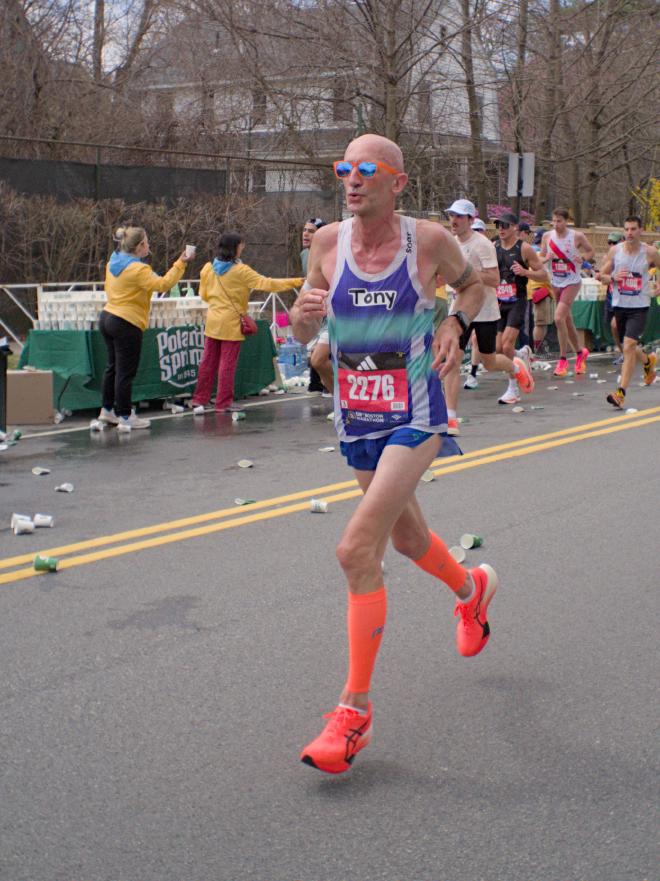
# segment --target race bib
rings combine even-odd
[[[496,292],[499,300],[505,302],[510,302],[516,300],[516,286],[511,283],[500,283],[497,287]]]
[[[552,271],[553,275],[560,277],[565,277],[569,275],[570,269],[568,265],[565,261],[561,260],[556,260],[552,259]]]
[[[641,275],[633,273],[632,274],[626,275],[624,279],[618,282],[619,293],[629,296],[635,296],[640,294],[642,290],[642,279]]]
[[[407,423],[409,418],[408,382],[405,353],[348,353],[338,352],[338,373],[337,371],[341,412],[346,434],[350,436],[359,436],[371,432],[391,429]]]

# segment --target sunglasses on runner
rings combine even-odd
[[[510,228],[511,224],[510,224],[506,222],[495,221],[495,225],[500,229],[506,230]]]
[[[333,163],[335,175],[340,179],[348,177],[353,169],[356,168],[359,175],[364,178],[373,178],[379,169],[391,174],[395,175],[403,173],[380,161],[365,161],[359,162],[344,160],[340,160]]]

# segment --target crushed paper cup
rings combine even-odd
[[[453,557],[456,562],[461,563],[466,559],[466,555],[465,551],[462,547],[458,546],[453,546],[449,548],[449,554]]]
[[[177,415],[184,413],[185,409],[183,406],[176,404],[172,404],[170,408],[171,413]]]
[[[565,383],[568,384],[574,384],[574,380],[572,380],[568,379],[570,380],[565,380]]]
[[[605,379],[598,379],[597,382],[599,384],[603,384],[607,383],[607,380]]]
[[[194,415],[203,415],[205,411],[205,409],[204,405],[198,405],[193,407],[193,411],[192,411]]]
[[[56,492],[72,493],[74,490],[74,485],[70,483],[64,483],[54,488]]]
[[[314,498],[310,500],[310,511],[313,513],[327,513],[328,509],[328,503],[322,500]]]
[[[544,410],[544,406],[540,405],[533,405],[529,408],[533,411],[535,411]]]
[[[524,407],[520,406],[514,406],[511,412],[518,414],[524,412]]]
[[[34,568],[36,571],[53,572],[57,571],[59,561],[57,558],[45,556],[37,554],[34,559]]]
[[[327,453],[332,452],[334,452],[336,448],[333,446],[326,446],[318,449],[319,452]]]
[[[36,513],[33,518],[33,522],[36,528],[52,528],[54,525],[54,518],[52,515],[41,513]]]
[[[36,466],[32,468],[32,474],[36,476],[41,476],[45,475],[50,474],[50,469],[40,466]]]
[[[599,374],[597,372],[595,373],[590,373],[589,375],[589,379],[598,379]]]
[[[584,393],[580,392],[573,392],[572,395],[574,397],[580,397],[584,396]]]
[[[233,412],[232,415],[232,421],[237,422],[237,421],[241,421],[246,419],[246,413],[243,411],[239,411],[237,412]]]
[[[483,538],[477,535],[473,534],[466,533],[461,536],[460,541],[460,546],[465,549],[469,549],[483,546]]]
[[[23,520],[25,519],[20,519],[15,522],[13,529],[15,535],[25,534],[29,534],[34,533],[35,529],[35,524],[31,519]]]
[[[17,513],[13,513],[11,517],[10,528],[13,530],[19,521],[32,521],[30,515]]]
[[[249,468],[253,467],[254,463],[250,460],[246,459],[242,459],[237,462],[238,467],[246,469]]]
[[[638,409],[634,408],[627,408],[625,412],[627,414],[634,414],[638,412]]]
[[[234,503],[238,506],[243,506],[253,504],[257,501],[253,499],[246,499],[238,497],[234,499]]]
[[[282,395],[286,394],[286,389],[282,388],[278,388],[274,393],[276,395]]]
[[[334,412],[332,412],[328,414],[326,418],[329,421],[334,421]]]
[[[548,386],[548,390],[558,390],[559,387],[556,385],[552,385],[554,386]]]
[[[429,483],[435,481],[435,474],[431,469],[427,469],[421,476],[420,480],[425,483]]]

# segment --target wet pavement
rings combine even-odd
[[[387,629],[374,681],[375,737],[346,776],[330,779],[297,762],[299,748],[317,733],[345,677],[345,589],[333,548],[358,497],[327,415],[333,402],[303,393],[248,400],[243,422],[224,414],[174,416],[158,411],[150,431],[89,433],[89,413],[47,431],[32,431],[0,456],[0,604],[1,881],[335,881],[350,878],[425,881],[459,878],[517,881],[630,881],[654,877],[652,839],[656,799],[649,768],[657,757],[648,733],[657,722],[654,665],[660,537],[657,464],[660,434],[660,385],[630,388],[628,403],[638,414],[615,413],[603,397],[617,378],[609,359],[594,359],[589,368],[608,382],[579,377],[568,383],[536,370],[537,390],[518,415],[495,403],[506,384],[498,377],[482,376],[478,390],[461,392],[463,459],[438,462],[435,482],[420,485],[419,500],[434,529],[453,545],[466,530],[484,536],[484,548],[468,552],[469,566],[488,559],[503,582],[490,610],[494,637],[482,655],[468,661],[455,654],[452,602],[445,588],[388,549],[385,578],[390,598]],[[56,527],[14,537],[8,528],[11,512],[54,514]],[[27,578],[32,553],[59,547],[72,567]],[[310,514],[309,499],[330,498],[328,514]],[[53,491],[65,480],[75,484],[71,495]],[[35,465],[51,469],[47,476],[32,475]],[[255,499],[256,505],[236,506],[235,498]]]

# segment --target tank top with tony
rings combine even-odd
[[[625,249],[625,242],[616,245],[612,273],[612,305],[616,308],[650,308],[650,283],[648,262],[645,248],[641,246],[635,254],[628,253]],[[613,276],[623,270],[627,273],[622,281],[615,280]]]
[[[336,265],[328,296],[328,324],[335,377],[334,405],[336,427],[340,440],[350,442],[363,438],[376,438],[388,435],[400,427],[405,426],[432,433],[442,433],[447,431],[446,407],[438,374],[431,369],[433,358],[432,349],[435,294],[426,295],[418,278],[416,224],[415,218],[400,216],[400,246],[390,265],[380,272],[372,274],[361,271],[354,260],[351,247],[353,219],[344,220],[339,226]]]

